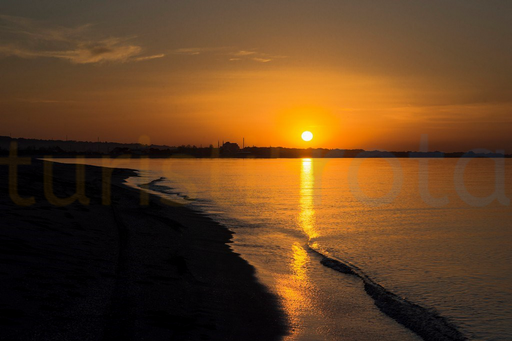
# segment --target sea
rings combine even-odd
[[[471,340],[512,340],[512,159],[488,158],[432,159],[428,158],[280,159],[182,159],[87,159],[80,162],[94,165],[135,169],[139,176],[127,179],[127,185],[146,190],[202,212],[234,231],[233,250],[255,267],[257,278],[277,296],[291,327],[287,340],[339,340],[368,323],[368,330],[384,334],[391,340],[418,339],[410,330],[393,328],[396,322],[379,311],[365,292],[360,279],[323,266],[319,261],[325,257],[345,264],[397,296],[444,317]],[[61,162],[78,162],[74,160],[57,160]]]

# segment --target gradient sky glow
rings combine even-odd
[[[0,4],[0,136],[64,139],[133,142],[146,134],[155,144],[215,144],[222,140],[261,146],[352,148],[395,150],[418,150],[421,134],[428,134],[430,150],[463,151],[479,148],[512,150],[512,4],[511,0],[393,1],[288,0],[258,1],[236,0],[207,1],[189,0],[107,1],[49,0],[45,1],[3,0]],[[306,129],[316,136],[310,143],[302,141],[300,135]]]

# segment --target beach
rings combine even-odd
[[[482,286],[483,271],[456,270],[461,266],[483,263],[480,252],[499,245],[494,238],[507,235],[507,209],[495,206],[477,213],[482,217],[470,216],[451,191],[451,218],[441,215],[434,220],[420,201],[397,200],[392,209],[369,210],[362,203],[348,200],[348,187],[340,181],[351,161],[289,160],[55,159],[39,160],[24,158],[26,164],[2,167],[0,206],[2,213],[0,236],[0,340],[285,340],[434,340],[507,339],[506,307],[497,310],[492,302],[507,298],[498,288],[506,279],[495,275],[508,271],[486,260],[486,286]],[[487,230],[488,243],[475,244],[461,232],[479,230],[483,219],[492,219],[495,231]],[[407,198],[416,198],[414,160],[404,162]],[[437,179],[448,179],[446,170],[456,163],[447,159],[432,170]],[[487,163],[479,162],[467,171],[472,176],[489,173]],[[371,160],[371,168],[379,169],[385,162]],[[455,248],[453,253],[435,251],[441,247]],[[434,190],[450,187],[444,180]],[[459,260],[471,257],[471,264]],[[471,246],[472,253],[461,250]],[[489,190],[483,182],[480,190]],[[331,170],[321,172],[328,164]],[[438,232],[432,226],[441,226]]]
[[[50,203],[45,193],[43,161],[31,160],[31,164],[17,167],[17,189],[22,200],[33,197],[34,204],[22,206],[15,204],[9,195],[9,167],[1,166],[0,207],[2,214],[0,236],[0,339],[5,340],[170,340],[278,340],[286,333],[285,320],[275,297],[256,281],[253,267],[230,249],[232,232],[203,215],[183,206],[162,203],[160,198],[151,195],[141,201],[140,191],[123,185],[123,180],[136,174],[128,170],[115,170],[112,175],[110,200],[104,195],[103,170],[99,167],[86,166],[85,198],[60,206]],[[51,186],[58,201],[75,193],[75,165],[52,164]]]

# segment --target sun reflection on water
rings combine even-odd
[[[291,333],[284,338],[284,340],[295,340],[300,339],[304,332],[303,327],[305,325],[304,320],[309,318],[305,313],[313,311],[311,308],[314,304],[314,288],[309,277],[308,269],[308,265],[311,261],[308,253],[301,244],[297,242],[292,245],[292,252],[290,264],[290,273],[279,277],[275,285],[282,300],[283,307],[288,317],[291,324]]]
[[[299,281],[307,281],[307,273],[306,268],[307,264],[310,260],[309,261],[309,256],[307,252],[299,243],[295,243],[292,247],[293,252],[293,256],[292,267],[295,279]]]
[[[315,214],[313,198],[314,200],[314,183],[315,182],[312,159],[302,159],[300,183],[300,197],[299,201],[300,205],[299,224],[310,240],[317,237],[318,235],[315,228]]]
[[[290,320],[292,329],[291,334],[283,338],[286,340],[295,340],[305,337],[303,328],[304,320],[313,318],[310,315],[314,310],[316,290],[311,280],[309,272],[309,266],[311,259],[307,249],[300,242],[296,242],[291,245],[290,272],[277,280],[277,290],[282,299],[283,308]],[[298,226],[307,236],[309,241],[318,236],[315,227],[314,190],[314,184],[315,180],[314,175],[312,161],[311,159],[302,159],[300,167],[300,178],[299,199]]]

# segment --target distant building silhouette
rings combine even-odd
[[[238,144],[237,143],[225,142],[220,148],[220,152],[222,156],[232,156],[236,154],[240,151],[240,148]]]

